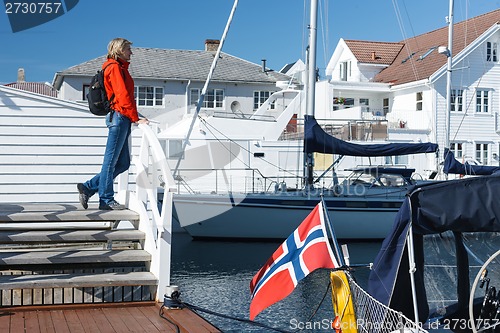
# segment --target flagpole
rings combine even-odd
[[[326,205],[323,195],[321,195],[321,200],[323,212],[323,216],[325,217],[326,223],[328,227],[329,232],[330,232],[335,251],[336,252],[338,261],[341,267],[346,265],[345,261],[341,253],[340,247],[337,240],[331,221],[330,221]]]

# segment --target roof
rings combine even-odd
[[[447,60],[446,56],[438,53],[437,47],[448,45],[448,27],[444,27],[401,42],[404,46],[401,51],[395,58],[391,65],[383,70],[374,77],[373,81],[378,82],[396,84],[402,84],[429,78],[434,73],[439,69],[446,64]],[[452,55],[455,56],[476,40],[480,36],[493,26],[500,23],[500,9],[454,24],[453,31],[453,46]],[[383,45],[379,45],[382,49],[381,50],[375,49],[376,54],[382,53]],[[361,58],[357,60],[363,62]]]
[[[169,80],[183,80],[206,81],[215,53],[206,51],[188,50],[178,50],[134,47],[129,71],[134,79],[143,78]],[[263,72],[261,66],[222,52],[211,81],[218,82],[274,83],[278,81],[290,80],[290,77],[281,73],[270,71]],[[93,76],[105,60],[105,55],[56,73],[55,86],[59,85],[58,76],[74,75],[83,76]]]
[[[5,86],[35,93],[47,96],[53,97],[57,97],[57,90],[53,88],[53,87],[46,83],[38,82],[12,82],[14,83],[5,84]]]
[[[350,50],[359,62],[363,63],[391,65],[404,46],[404,43],[384,42],[363,41],[353,40],[345,40],[346,45],[348,46]]]

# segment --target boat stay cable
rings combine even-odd
[[[222,36],[217,50],[213,60],[206,80],[199,97],[195,112],[193,115],[192,121],[185,139],[182,144],[181,154],[179,154],[179,158],[173,171],[174,179],[176,176],[183,156],[187,145],[189,141],[189,138],[194,127],[195,122],[198,117],[200,110],[203,104],[205,95],[210,82],[216,67],[225,40],[237,6],[239,0],[235,0],[227,22]]]

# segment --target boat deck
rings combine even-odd
[[[105,304],[97,306],[95,304],[79,305],[44,306],[0,308],[0,323],[1,331],[5,333],[25,332],[29,333],[42,332],[47,333],[54,332],[63,332],[67,333],[76,332],[102,333],[145,332],[151,333],[158,332],[177,332],[196,333],[221,332],[195,313],[187,309],[164,309],[163,314],[168,320],[160,316],[160,305],[153,302],[144,302],[139,304],[135,303]],[[175,324],[170,323],[168,319]]]

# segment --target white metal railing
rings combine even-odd
[[[175,184],[163,150],[156,136],[157,126],[154,126],[155,132],[149,125],[141,124],[137,126],[142,132],[138,153],[133,153],[131,164],[135,167],[135,183],[131,181],[130,171],[120,175],[118,179],[118,191],[117,200],[125,202],[130,209],[137,212],[140,216],[138,229],[146,234],[144,248],[152,257],[149,269],[158,279],[158,283],[156,295],[157,301],[162,297],[166,286],[170,286],[170,274],[172,231],[172,201]],[[163,201],[160,210],[158,200],[158,189],[164,190]]]

